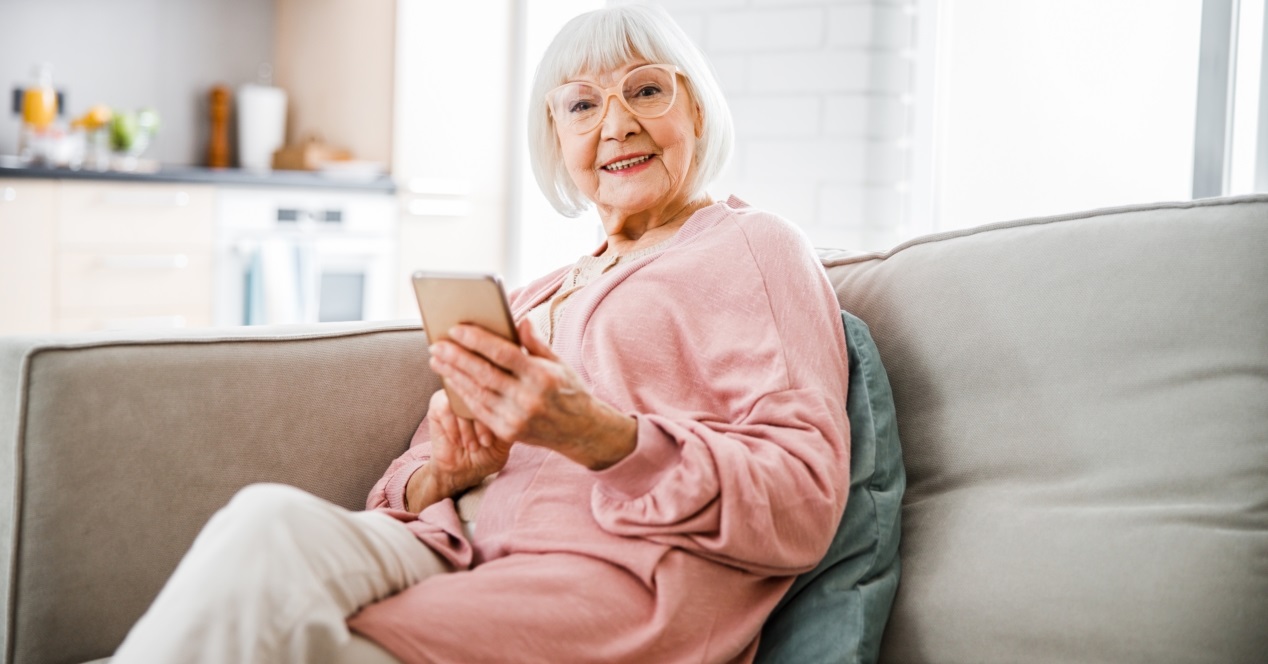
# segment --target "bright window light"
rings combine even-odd
[[[948,40],[939,50],[934,149],[933,219],[938,231],[991,222],[1125,204],[1190,199],[1191,191],[1202,0],[943,0],[938,4],[939,38]]]
[[[1236,30],[1236,41],[1231,144],[1229,194],[1242,194],[1254,191],[1255,185],[1256,153],[1260,115],[1261,79],[1265,0],[1240,0]]]

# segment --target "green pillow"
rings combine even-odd
[[[865,322],[843,311],[849,358],[849,380],[847,406],[852,448],[849,496],[845,513],[824,559],[815,569],[799,576],[764,625],[756,661],[761,664],[787,663],[876,662],[883,632],[896,593],[899,576],[900,507],[905,481],[892,391],[879,354]]]

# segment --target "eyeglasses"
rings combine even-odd
[[[639,66],[627,73],[616,86],[604,89],[593,83],[584,81],[570,82],[556,88],[547,94],[546,100],[550,113],[558,125],[578,134],[588,133],[599,125],[606,114],[608,97],[615,96],[630,113],[641,118],[650,119],[665,115],[674,104],[678,90],[677,81],[678,67],[661,63]]]

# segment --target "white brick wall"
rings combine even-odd
[[[816,245],[864,249],[888,249],[903,237],[910,179],[910,117],[914,12],[903,0],[664,0],[662,4],[708,55],[728,97],[736,124],[737,150],[726,173],[710,190],[718,198],[734,193],[749,202],[784,216],[803,227]],[[607,0],[611,6],[630,0]]]
[[[824,19],[823,10],[816,8],[792,8],[787,9],[717,12],[708,18],[706,29],[707,41],[711,53],[754,52],[799,50],[822,43]],[[753,39],[753,35],[762,35],[761,39]]]

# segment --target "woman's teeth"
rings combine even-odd
[[[650,159],[654,155],[645,155],[643,156],[616,162],[603,167],[604,170],[611,171],[616,171],[625,169],[642,163]]]

